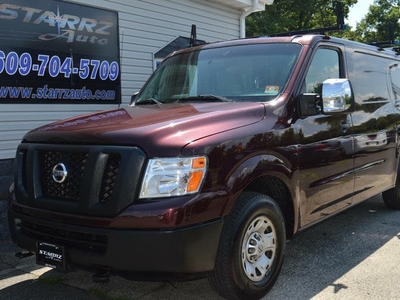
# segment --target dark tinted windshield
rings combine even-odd
[[[137,97],[136,103],[164,103],[177,102],[197,97],[203,101],[208,99],[203,95],[209,95],[227,98],[236,101],[267,101],[275,98],[282,92],[288,81],[301,50],[301,46],[297,44],[285,43],[277,44],[257,44],[233,46],[209,49],[180,54],[172,57],[163,62]]]

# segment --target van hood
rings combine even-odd
[[[150,157],[159,156],[170,156],[179,155],[180,150],[187,144],[199,139],[222,132],[249,125],[261,121],[265,116],[265,105],[258,103],[223,102],[225,103],[169,104],[135,106],[99,112],[76,117],[56,122],[43,126],[31,131],[24,136],[23,142],[70,144],[92,144],[137,146],[146,152]]]

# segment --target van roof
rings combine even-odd
[[[265,43],[298,43],[302,45],[307,45],[312,47],[319,42],[324,41],[329,41],[345,45],[346,46],[357,49],[362,49],[392,56],[398,56],[398,51],[394,48],[382,48],[378,46],[362,43],[340,38],[330,36],[326,35],[314,34],[307,34],[303,35],[284,36],[274,37],[255,37],[251,38],[239,39],[218,42],[208,43],[185,49],[176,52],[179,53],[189,52],[201,49],[208,49],[231,46],[240,45],[258,44]],[[171,54],[172,56],[175,52]]]

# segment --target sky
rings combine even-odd
[[[372,3],[373,5],[374,0],[358,0],[357,4],[356,4],[352,7],[350,9],[347,20],[345,20],[345,23],[349,24],[354,30],[358,21],[359,23],[367,13],[369,11],[369,7]]]

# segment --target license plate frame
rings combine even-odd
[[[45,242],[36,242],[36,263],[42,265],[65,272],[66,268],[66,261],[65,250],[64,246],[49,243]]]

